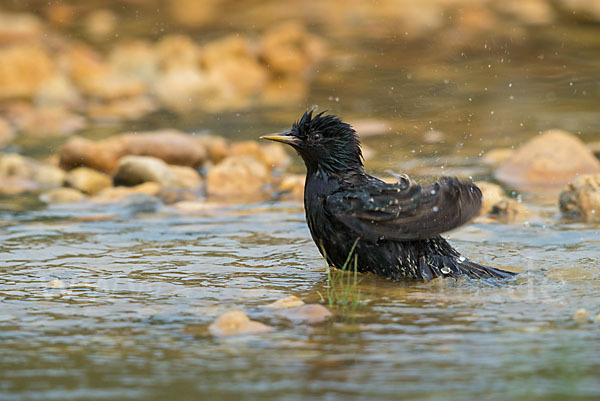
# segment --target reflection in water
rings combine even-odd
[[[293,393],[299,399],[326,396],[333,399],[410,399],[427,394],[430,399],[531,398],[533,393],[559,398],[595,399],[600,393],[597,380],[599,354],[597,325],[586,323],[579,325],[572,320],[573,311],[583,307],[594,313],[600,310],[597,230],[558,225],[553,229],[531,226],[473,225],[450,234],[457,247],[483,263],[525,271],[515,282],[500,287],[487,282],[442,280],[429,283],[396,283],[367,274],[359,286],[365,304],[352,314],[338,309],[332,322],[315,326],[290,322],[261,307],[290,293],[315,303],[327,282],[323,262],[309,237],[300,206],[292,204],[262,204],[213,211],[209,214],[182,216],[167,209],[133,218],[127,216],[108,221],[79,221],[82,216],[100,211],[68,211],[59,209],[1,216],[3,228],[1,235],[2,275],[0,279],[0,347],[3,369],[0,385],[8,398],[165,398],[175,391],[186,399],[200,392],[231,400],[242,392],[252,399],[277,399]],[[243,308],[254,318],[277,328],[275,333],[246,338],[212,339],[205,328],[217,315],[232,308]],[[58,278],[65,282],[65,288],[49,288],[46,283]]]

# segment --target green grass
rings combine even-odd
[[[330,266],[327,260],[325,251],[323,247],[322,248],[326,264],[327,278],[327,284],[325,297],[319,291],[318,293],[323,303],[327,303],[331,306],[337,306],[354,310],[361,304],[360,295],[360,290],[357,285],[362,281],[358,279],[357,260],[357,256],[354,252],[359,239],[356,239],[344,264],[340,270]],[[352,265],[352,271],[350,268]]]

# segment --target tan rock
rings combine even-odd
[[[5,178],[0,178],[0,195],[16,195],[21,194],[27,192],[35,191],[39,190],[39,185],[31,180],[25,179],[18,177],[9,177]]]
[[[577,177],[570,183],[566,187],[561,193],[559,197],[559,203],[560,209],[563,215],[568,218],[577,219],[589,222],[600,222],[600,173],[593,175],[585,175]]]
[[[178,166],[171,165],[169,168],[171,172],[173,179],[170,185],[180,188],[190,190],[199,190],[203,182],[202,178],[196,170],[190,167],[184,166]]]
[[[297,297],[293,295],[288,296],[276,301],[266,305],[265,307],[268,308],[285,309],[294,308],[306,304],[302,300]]]
[[[573,318],[577,323],[584,323],[589,320],[589,312],[584,308],[580,308],[574,313]]]
[[[293,75],[303,74],[308,72],[317,63],[325,56],[325,44],[320,38],[307,32],[301,23],[292,21],[282,23],[271,28],[263,35],[261,46],[262,55],[268,67],[278,73]]]
[[[560,187],[564,185],[578,174],[593,173],[600,172],[600,163],[578,138],[564,131],[552,130],[535,137],[519,148],[514,155],[504,162],[495,173],[498,179],[510,185],[528,190],[535,189],[548,189]]]
[[[493,205],[488,215],[493,218],[503,222],[503,223],[508,224],[523,222],[527,221],[530,217],[530,213],[524,205],[516,200],[506,198],[508,199],[502,199]]]
[[[73,188],[56,188],[43,193],[39,196],[41,201],[49,204],[70,203],[80,202],[84,200],[85,196],[79,191]]]
[[[503,200],[508,199],[503,189],[499,185],[487,182],[477,182],[476,185],[481,189],[483,196],[481,209],[479,215],[486,215],[492,210],[493,206]]]
[[[275,330],[271,327],[259,322],[251,320],[245,313],[239,310],[231,310],[218,317],[209,327],[209,332],[214,336],[223,336],[246,335],[269,333]]]
[[[172,184],[175,178],[173,173],[167,164],[163,161],[154,157],[142,156],[134,156],[130,155],[124,157],[119,160],[114,176],[114,181],[115,185],[133,186],[141,184],[145,182],[157,182],[164,186]]]
[[[47,287],[52,288],[62,289],[67,287],[67,284],[62,280],[58,279],[54,279],[47,283]]]
[[[97,203],[112,203],[130,195],[137,194],[141,194],[153,196],[157,196],[162,187],[159,183],[153,182],[146,182],[137,186],[129,187],[120,186],[105,188],[93,197],[90,200]]]
[[[209,170],[206,179],[207,193],[211,196],[223,197],[242,196],[250,196],[259,194],[263,192],[263,187],[268,183],[269,177],[268,171],[264,164],[252,157],[246,156],[238,157],[232,156],[225,159]]]
[[[295,320],[304,321],[310,324],[320,323],[326,321],[332,314],[325,306],[318,304],[306,304],[298,307],[287,309],[282,310],[279,315],[291,320]]]
[[[32,179],[36,172],[39,166],[37,162],[33,160],[17,154],[5,154],[0,156],[0,177],[15,177],[25,179]]]
[[[76,86],[64,74],[56,74],[43,82],[38,88],[35,94],[34,101],[35,104],[45,107],[62,107],[77,108],[84,102]]]
[[[159,58],[154,46],[151,42],[144,40],[131,40],[117,43],[110,51],[107,61],[111,68],[121,74],[128,76],[135,76],[147,83],[151,83],[156,79],[158,72],[158,66]]]
[[[15,98],[33,98],[37,91],[43,83],[54,75],[55,66],[53,61],[48,53],[40,47],[33,45],[14,45],[6,47],[0,48],[0,84],[0,99]]]
[[[66,179],[66,172],[59,168],[52,165],[46,164],[39,164],[35,170],[32,177],[33,180],[38,183],[44,188],[56,188],[61,187],[65,183]]]
[[[485,153],[481,158],[481,162],[487,165],[493,166],[497,166],[503,163],[515,154],[515,149],[509,148],[500,148],[498,149],[493,149]]]
[[[86,194],[93,195],[104,189],[112,186],[112,179],[108,175],[86,167],[79,167],[70,171],[67,175],[66,183],[71,187],[77,189]]]
[[[9,143],[13,140],[15,136],[13,127],[6,120],[1,117],[0,118],[0,149],[2,149],[5,145]]]

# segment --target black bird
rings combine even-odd
[[[315,115],[311,111],[306,113],[289,130],[280,134],[260,137],[291,145],[304,160],[307,170],[304,194],[304,203],[307,221],[313,239],[330,265],[342,269],[353,248],[357,259],[357,271],[370,272],[394,279],[417,279],[430,280],[437,277],[510,278],[514,273],[480,265],[460,255],[440,234],[464,224],[477,214],[481,206],[482,193],[476,185],[462,182],[455,178],[444,177],[434,184],[422,188],[405,175],[397,175],[398,182],[391,185],[365,173],[359,138],[353,128],[335,116],[322,113]]]

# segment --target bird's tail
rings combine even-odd
[[[465,277],[480,279],[507,279],[516,275],[517,273],[507,271],[478,264],[467,259],[461,256],[456,257],[452,256],[439,256],[433,259],[427,260],[422,256],[420,260],[420,272],[423,279],[430,280],[436,277],[451,277],[456,278],[461,277]]]

